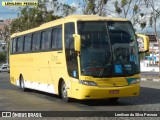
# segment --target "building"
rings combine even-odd
[[[149,38],[149,42],[150,42],[149,48],[150,56],[153,60],[151,60],[155,62],[154,63],[158,62],[159,60],[159,46],[158,48],[159,44],[158,41],[159,43],[159,39],[156,39],[155,35],[153,34],[155,33],[148,33],[146,34]],[[160,38],[160,35],[158,31],[158,38]]]

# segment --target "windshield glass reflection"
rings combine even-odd
[[[94,22],[78,22],[78,31],[81,36],[81,54],[80,58],[81,64],[81,71],[82,75],[89,75],[97,77],[118,76],[128,76],[134,74],[139,73],[139,66],[138,49],[137,44],[132,26],[129,22],[106,22],[102,21],[100,22],[96,21]]]

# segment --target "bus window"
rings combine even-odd
[[[52,29],[52,49],[62,49],[62,26],[58,26],[58,27]]]
[[[75,33],[74,24],[75,23],[68,23],[66,24],[65,25],[65,45],[66,49],[70,50],[71,48],[73,51],[74,47],[74,40],[72,35]]]
[[[57,43],[56,41],[57,45],[57,49],[62,49],[62,27],[61,26],[57,28]]]
[[[34,33],[32,39],[32,50],[35,51],[40,49],[40,33]]]
[[[55,49],[56,49],[56,38],[57,32],[56,34],[57,31],[55,27],[52,31],[52,48]]]
[[[18,49],[18,52],[22,52],[23,50],[23,37],[21,37],[17,39],[18,41],[18,47],[17,45]]]
[[[51,31],[49,30],[45,31],[43,31],[42,34],[42,44],[41,48],[42,50],[46,50],[50,49],[51,37]]]
[[[66,57],[68,72],[69,76],[73,77],[77,77],[78,78],[78,66],[76,53],[74,51],[74,40],[72,35],[75,34],[75,28],[74,23],[66,23],[65,26],[65,47]],[[74,75],[73,72],[77,73],[77,74]]]
[[[30,51],[31,49],[31,35],[28,35],[24,37],[24,43],[25,41],[24,46],[24,51]]]
[[[12,52],[14,53],[18,50],[16,49],[17,43],[17,39],[15,39],[17,38],[13,39],[12,43],[13,45]]]

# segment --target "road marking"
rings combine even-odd
[[[159,82],[160,80],[158,79],[153,79],[153,81]]]
[[[156,79],[148,78],[141,78],[141,81],[151,81],[160,82],[160,79]]]
[[[141,81],[146,81],[146,78],[141,78]]]

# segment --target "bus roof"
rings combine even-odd
[[[18,32],[11,35],[11,39],[12,38],[23,35],[34,32],[48,28],[58,25],[59,25],[65,22],[69,22],[80,21],[104,21],[102,20],[111,21],[128,21],[127,19],[123,18],[117,18],[107,17],[103,17],[95,15],[71,15],[69,16],[68,16],[64,18],[62,18],[49,22],[43,24],[38,27],[36,27],[32,29],[27,30],[22,32]]]
[[[96,15],[72,15],[65,17],[68,19],[73,19],[73,18],[77,20],[102,20],[115,21],[127,21],[127,19],[123,18],[118,18],[108,17],[104,17]]]

